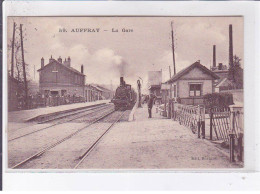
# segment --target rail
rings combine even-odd
[[[22,166],[32,160],[39,157],[47,151],[55,147],[63,142],[67,140],[89,127],[95,123],[99,122],[101,120],[111,114],[115,112],[115,110],[109,112],[104,115],[103,115],[87,125],[83,127],[61,139],[53,143],[47,147],[34,154],[22,161],[15,165],[10,168],[13,169],[14,169]]]

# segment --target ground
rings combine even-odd
[[[82,169],[165,169],[211,169],[238,168],[243,166],[229,162],[228,150],[224,151],[206,139],[199,139],[196,134],[193,134],[190,129],[171,119],[164,118],[157,113],[155,108],[153,108],[153,118],[148,118],[148,113],[146,105],[141,108],[134,109],[131,115],[129,110],[121,121],[115,124],[111,129],[94,148],[85,159],[77,168]],[[110,125],[111,121],[105,120],[96,124],[90,129],[86,129],[64,142],[49,150],[39,157],[31,161],[21,168],[42,169],[71,169],[77,164],[79,158],[106,129],[106,127]],[[85,126],[87,121],[84,119],[79,119],[72,122],[66,123],[47,129],[41,131],[27,137],[8,142],[8,146],[9,168],[51,144]],[[40,127],[48,126],[50,124],[44,124],[38,125],[36,124],[27,129],[26,127],[14,130],[14,128],[8,129],[9,137],[15,136],[27,130],[34,130]],[[134,120],[127,118],[130,114]]]
[[[241,166],[235,164],[231,164],[226,154],[218,149],[215,145],[211,143],[207,140],[199,139],[191,131],[191,130],[170,119],[162,118],[153,108],[153,118],[149,120],[146,106],[143,107],[136,110],[135,117],[135,121],[123,123],[124,122],[119,123],[112,129],[89,155],[79,167],[83,169],[161,169],[210,168],[236,168]]]

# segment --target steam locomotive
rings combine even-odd
[[[116,90],[115,95],[112,100],[111,102],[114,103],[115,107],[115,110],[127,110],[132,109],[135,103],[136,103],[137,95],[135,91],[131,88],[131,85],[125,83],[124,78],[122,77],[120,77],[120,85]]]

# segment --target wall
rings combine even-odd
[[[148,71],[148,85],[160,85],[162,82],[162,71]]]
[[[45,67],[43,71],[42,69],[40,72],[40,87],[42,83],[60,83],[65,84],[80,85],[84,85],[85,79],[84,81],[84,76],[73,72],[67,69],[67,68],[60,64],[53,62],[53,63]],[[54,70],[58,72],[57,73],[53,72]]]
[[[199,68],[195,67],[197,68],[194,68],[187,73],[188,74],[183,75],[180,79],[200,79],[198,80],[205,79],[212,79],[212,77],[207,73],[206,73]]]
[[[84,92],[84,87],[80,86],[58,86],[60,85],[55,86],[52,84],[42,84],[40,88],[40,92],[43,93],[44,93],[44,90],[57,91],[59,91],[60,96],[61,94],[61,90],[66,90],[66,95],[70,95],[71,96],[75,94],[76,96],[80,96],[85,97]]]
[[[220,79],[228,78],[228,71],[214,71],[214,73],[220,77]]]
[[[212,93],[212,80],[194,80],[190,79],[192,80],[179,80],[178,83],[178,97],[182,98],[186,98],[189,97],[189,83],[202,83],[202,95],[204,95],[208,93]]]
[[[212,78],[209,74],[204,72],[204,71],[199,68],[196,67],[188,72],[188,73],[182,76],[177,82],[177,90],[178,97],[182,98],[186,98],[190,97],[189,94],[189,83],[201,83],[202,85],[202,91],[201,96],[202,96],[208,93],[212,93],[213,91],[213,82]]]

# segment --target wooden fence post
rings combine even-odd
[[[243,133],[239,133],[238,142],[238,148],[239,152],[238,159],[239,161],[243,161]]]
[[[172,105],[172,117],[174,121],[175,119],[175,111],[174,113],[175,107],[175,102],[173,102]]]
[[[212,132],[213,128],[212,130],[213,126],[213,111],[211,107],[210,110],[210,140],[212,140]]]
[[[205,107],[203,106],[201,110],[200,108],[201,112],[200,115],[201,113],[201,124],[202,134],[202,138],[205,139]]]
[[[230,162],[235,162],[234,152],[235,144],[235,134],[231,133],[229,134],[230,140]]]
[[[200,115],[200,105],[198,105],[197,112],[198,120],[197,118],[198,132],[198,138],[200,138],[200,131],[201,125],[200,118],[201,120]]]
[[[168,116],[167,114],[168,118],[169,120],[171,117],[171,106],[172,102],[171,101],[173,100],[169,99],[168,108]]]

